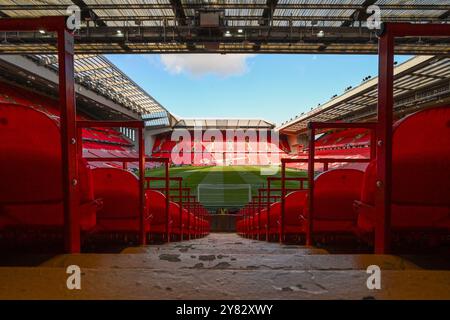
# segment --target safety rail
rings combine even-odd
[[[295,159],[293,158],[285,158],[281,159],[282,168],[281,169],[281,179],[282,183],[280,228],[279,239],[280,242],[284,242],[285,238],[284,225],[285,227],[285,215],[286,189],[285,185],[288,178],[286,176],[286,163],[308,163],[308,208],[306,232],[306,245],[312,245],[314,212],[314,199],[313,195],[314,189],[314,185],[315,163],[324,163],[324,171],[328,171],[328,163],[366,163],[372,161],[376,155],[375,143],[376,139],[376,123],[352,123],[330,122],[325,123],[319,122],[308,122],[309,138],[308,158]],[[315,158],[315,133],[317,129],[336,129],[339,128],[358,128],[370,130],[371,137],[370,154],[370,158],[355,158],[351,159],[335,158]]]
[[[137,138],[139,151],[138,153],[138,157],[88,157],[84,158],[87,162],[122,162],[125,169],[127,166],[123,163],[135,162],[139,162],[139,198],[140,218],[139,237],[141,246],[146,244],[145,219],[145,190],[144,186],[145,180],[145,162],[157,162],[165,164],[165,172],[167,179],[169,176],[169,163],[168,159],[151,157],[146,157],[145,152],[145,144],[143,132],[145,125],[143,121],[100,121],[80,120],[76,121],[77,139],[79,141],[77,148],[78,158],[83,159],[83,149],[82,130],[84,128],[112,128],[123,127],[134,128],[138,130]],[[168,211],[166,211],[166,231],[167,239],[169,242],[169,218]]]

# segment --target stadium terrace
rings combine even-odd
[[[163,312],[207,317],[222,310],[229,316],[242,314],[245,307],[254,312],[277,312],[277,303],[266,304],[264,300],[337,299],[450,299],[450,5],[444,1],[171,1],[97,1],[0,1],[0,228],[0,299],[108,299],[179,300]],[[190,54],[370,54],[378,57],[378,76],[364,78],[360,84],[305,112],[291,110],[295,116],[279,125],[261,118],[186,118],[174,114],[170,105],[162,105],[134,79],[102,54],[127,53]],[[225,303],[220,310],[205,304],[189,304],[182,301],[189,300],[255,300],[249,304]],[[393,53],[410,56],[406,61],[396,64]]]

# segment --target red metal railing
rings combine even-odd
[[[50,17],[27,18],[4,18],[0,19],[0,31],[32,31],[45,30],[49,32],[55,32],[57,36],[58,76],[58,86],[60,110],[61,150],[62,185],[63,191],[64,227],[64,244],[65,252],[70,253],[79,253],[81,245],[80,238],[79,188],[78,179],[76,127],[76,116],[74,78],[74,39],[73,35],[67,28],[66,21],[67,17],[63,16],[48,16]]]
[[[83,158],[82,135],[82,128],[89,128],[97,127],[108,128],[121,127],[136,128],[138,132],[137,136],[139,148],[138,157],[106,157],[84,158],[89,162],[120,162],[124,163],[135,162],[139,162],[139,192],[140,224],[139,237],[141,246],[146,244],[145,221],[145,165],[146,161],[151,162],[160,162],[165,164],[166,168],[165,172],[166,174],[166,179],[169,178],[168,167],[169,163],[167,158],[154,158],[145,156],[145,144],[143,132],[144,126],[144,121],[90,121],[82,120],[76,122],[77,126],[78,147],[77,151],[79,159]],[[123,167],[127,167],[124,164]]]
[[[286,163],[308,163],[308,209],[306,235],[306,245],[312,245],[314,212],[314,185],[315,163],[324,163],[324,171],[328,171],[328,163],[361,163],[370,162],[375,156],[375,137],[376,123],[325,123],[311,122],[308,124],[309,132],[309,144],[308,159],[295,159],[285,158],[281,160],[282,164],[281,180],[282,182],[280,231],[280,243],[285,240],[284,228],[286,187],[285,189],[286,177]],[[337,128],[356,128],[369,129],[371,136],[371,147],[370,158],[351,159],[333,158],[315,158],[315,133],[317,129],[335,129]]]
[[[267,177],[267,191],[269,196],[272,191],[281,191],[280,197],[282,209],[281,213],[282,217],[280,217],[280,236],[282,232],[282,223],[284,215],[284,198],[288,191],[292,191],[303,190],[305,189],[304,182],[308,180],[307,178],[303,177],[286,177],[284,174],[284,177]],[[299,189],[289,189],[285,187],[285,181],[296,181],[300,182]],[[271,183],[274,181],[281,181],[282,184],[281,188],[271,188]],[[270,204],[268,204],[267,209],[268,215],[268,219],[267,224],[270,226]],[[267,235],[267,241],[269,241],[269,231],[270,227],[268,226]],[[280,240],[281,242],[281,235]]]

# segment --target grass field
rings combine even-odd
[[[233,185],[240,185],[247,184],[251,186],[252,195],[258,195],[258,188],[266,187],[268,175],[262,175],[260,170],[264,167],[256,166],[221,166],[199,167],[185,166],[183,167],[175,167],[170,169],[170,177],[183,177],[183,186],[191,188],[191,194],[197,195],[197,185],[202,184],[228,185],[222,190],[213,190],[209,191],[205,189],[201,190],[200,201],[206,206],[211,206],[214,202],[217,207],[238,207],[243,205],[247,202],[248,196],[248,191],[242,188],[234,189]],[[307,172],[291,169],[287,169],[287,177],[305,177]],[[165,175],[163,169],[155,169],[147,172],[147,176],[161,177]],[[287,188],[294,188],[298,187],[299,183],[294,181],[286,181]],[[274,181],[271,185],[275,188],[279,188],[281,184],[279,181]],[[162,187],[164,183],[155,181],[152,185]],[[280,177],[281,172],[278,170],[276,174],[271,176]],[[175,181],[171,186],[176,187]],[[207,192],[211,193],[209,198]]]

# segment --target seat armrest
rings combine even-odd
[[[90,201],[85,202],[80,205],[82,208],[83,209],[93,208],[97,211],[102,209],[103,207],[103,200],[102,198],[98,198]]]

